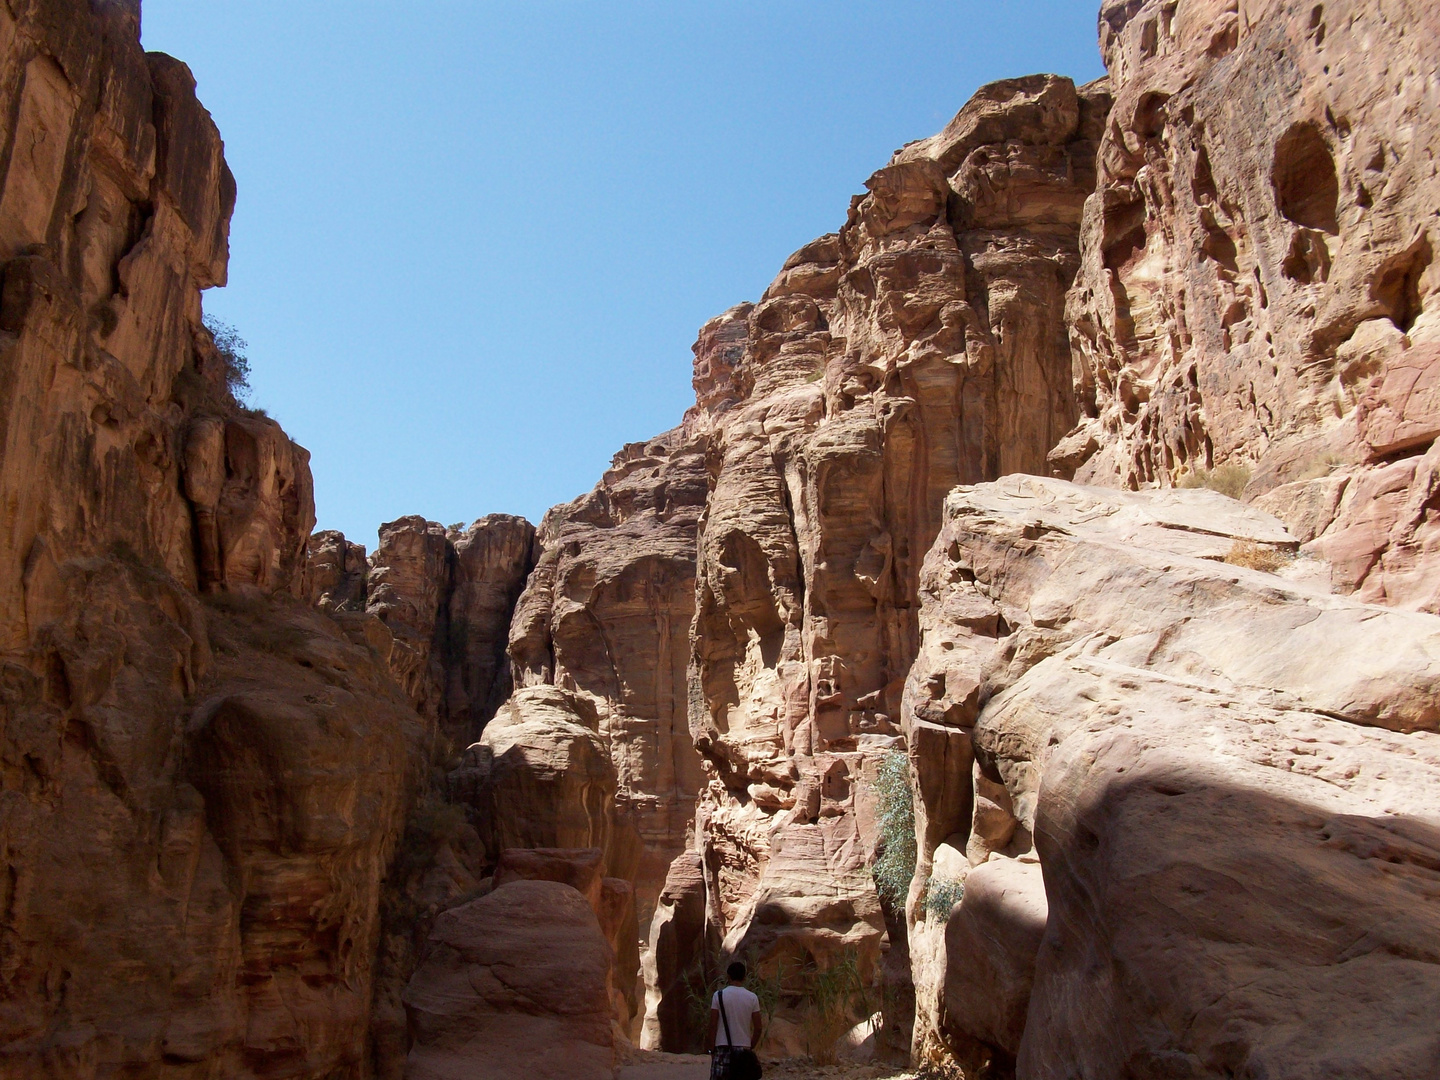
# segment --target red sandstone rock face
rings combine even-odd
[[[1107,100],[1103,89],[1039,75],[986,86],[940,135],[906,147],[868,181],[841,231],[797,251],[756,305],[741,305],[705,326],[696,347],[697,422],[711,428],[711,490],[700,532],[693,646],[691,728],[713,771],[696,819],[712,939],[771,965],[780,956],[829,960],[853,951],[868,978],[876,972],[888,926],[867,867],[875,844],[868,791],[879,755],[904,744],[897,721],[904,678],[918,646],[913,599],[921,556],[938,530],[941,504],[949,488],[1015,469],[1038,469],[1075,414],[1060,301],[1078,265],[1078,227]],[[651,1011],[664,1016],[663,991]]]
[[[363,611],[365,606],[366,578],[369,568],[364,546],[350,542],[339,531],[327,530],[312,534],[308,541],[305,592],[317,606],[327,611]]]
[[[535,530],[524,518],[494,513],[477,520],[467,529],[447,528],[414,515],[381,525],[377,550],[367,561],[364,548],[332,530],[311,536],[303,592],[315,605],[340,617],[385,656],[390,670],[421,714],[438,722],[442,731],[460,749],[473,741],[512,686],[505,650],[512,613],[535,558]],[[370,619],[351,619],[347,613],[363,611]]]
[[[1440,333],[1440,269],[1434,261],[1440,182],[1433,160],[1438,16],[1430,3],[1190,1],[1163,3],[1106,2],[1101,14],[1101,42],[1117,97],[1098,155],[1098,189],[1085,208],[1083,264],[1068,309],[1083,420],[1050,457],[1062,475],[1121,486],[1169,485],[1222,462],[1254,467],[1247,494],[1275,493],[1267,507],[1317,539],[1312,550],[1333,561],[1335,586],[1377,602],[1440,611],[1440,585],[1434,565],[1434,470],[1422,457],[1440,428],[1433,386]],[[1314,504],[1338,493],[1344,498],[1317,516]]]
[[[427,957],[404,994],[415,1038],[404,1075],[412,1080],[461,1080],[472,1077],[525,1077],[537,1080],[606,1080],[614,1074],[613,1044],[609,1016],[608,983],[613,957],[593,909],[573,887],[549,880],[516,880],[485,896],[446,912],[436,921]]]
[[[460,532],[412,516],[384,525],[374,558],[336,532],[315,535],[307,455],[272,422],[237,408],[201,317],[200,289],[223,282],[233,180],[185,65],[138,50],[136,5],[48,0],[0,10],[0,413],[0,710],[1,1073],[20,1076],[399,1076],[509,1067],[541,1043],[564,1075],[605,1068],[641,1020],[632,975],[645,968],[647,1044],[685,1039],[687,981],[720,951],[827,962],[846,950],[893,982],[914,965],[919,1051],[1016,1064],[1022,1075],[1295,1067],[1420,1074],[1433,1060],[1435,930],[1423,877],[1434,864],[1434,621],[1307,592],[1305,566],[1365,600],[1440,611],[1434,504],[1440,490],[1433,141],[1436,17],[1418,3],[1106,2],[1100,31],[1116,94],[1043,75],[986,86],[938,136],[902,148],[854,202],[844,228],[797,251],[762,297],[706,324],[695,347],[696,406],[675,431],[624,449],[594,491],[530,525],[498,514]],[[871,882],[875,762],[902,747],[913,762],[920,866],[905,912],[885,910]],[[1209,493],[1131,496],[1030,480],[946,493],[1004,473],[1058,470],[1115,486],[1167,485],[1224,461],[1255,465],[1247,495],[1291,528]],[[1220,565],[1235,539],[1303,558],[1281,580]],[[968,885],[948,918],[923,903],[936,877]]]
[[[411,763],[417,782],[398,855],[388,869],[381,892],[385,918],[373,984],[374,1007],[370,1022],[368,1064],[376,1077],[401,1077],[411,1044],[400,996],[418,964],[434,919],[461,898],[473,894],[505,846],[555,844],[561,804],[542,803],[556,819],[535,824],[547,839],[497,839],[489,810],[494,796],[489,773],[478,783],[473,762],[462,761],[459,753],[479,735],[512,685],[504,651],[511,614],[534,559],[534,528],[522,518],[490,514],[465,529],[445,528],[414,515],[381,526],[378,551],[367,561],[364,549],[334,531],[311,536],[304,594],[334,619],[353,642],[374,651],[424,722]],[[445,801],[449,795],[471,808],[476,824],[467,821],[465,808]],[[446,772],[459,761],[462,766],[447,784]],[[634,986],[627,984],[631,1012]]]
[[[554,685],[581,698],[576,721],[587,725],[586,713],[593,709],[597,734],[609,757],[615,786],[613,873],[633,880],[642,921],[647,925],[671,860],[681,851],[703,774],[686,725],[686,670],[694,596],[695,535],[706,494],[706,439],[690,423],[645,443],[626,447],[591,493],[548,512],[537,537],[542,553],[518,604],[510,631],[510,660],[518,689]]]
[[[1440,1004],[1440,922],[1430,901],[1440,835],[1435,786],[1440,773],[1440,618],[1333,597],[1299,559],[1272,574],[1231,564],[1237,543],[1285,553],[1299,546],[1272,517],[1212,492],[1121,492],[1021,476],[954,492],[922,577],[922,650],[907,685],[905,712],[917,785],[920,863],[909,906],[917,992],[917,1048],[928,1057],[950,1052],[971,1070],[988,1060],[1023,1077],[1158,1075],[1182,1063],[1189,1075],[1418,1075],[1432,1068],[1440,1042],[1425,1016]],[[963,901],[945,915],[920,902],[940,878],[964,885]]]
[[[138,4],[50,1],[0,8],[0,498],[7,510],[0,538],[0,933],[6,958],[0,997],[0,1071],[9,1076],[322,1076],[361,1069],[369,1012],[379,887],[400,829],[423,727],[369,649],[349,643],[330,621],[292,603],[314,514],[307,457],[272,421],[241,411],[225,387],[223,362],[202,322],[200,289],[224,283],[233,185],[215,128],[183,63],[139,49]]]

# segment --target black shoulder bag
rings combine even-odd
[[[717,1000],[725,1031],[727,1045],[729,1049],[725,1080],[760,1080],[762,1072],[758,1057],[752,1048],[734,1046],[723,999],[723,988],[717,992]]]

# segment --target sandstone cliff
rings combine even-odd
[[[414,515],[380,525],[377,551],[367,559],[364,547],[331,530],[315,534],[308,543],[306,594],[313,603],[359,629],[383,654],[390,670],[420,714],[438,721],[443,734],[461,749],[474,739],[509,692],[511,684],[505,649],[512,613],[535,557],[535,530],[524,518],[493,513],[464,528],[458,525],[447,528]],[[349,613],[363,613],[374,621],[349,618]]]
[[[1103,89],[1041,75],[984,87],[939,135],[901,150],[854,201],[843,229],[796,252],[757,304],[735,308],[703,328],[696,349],[697,419],[711,427],[711,487],[698,541],[696,611],[692,635],[691,730],[712,771],[695,821],[711,947],[750,956],[768,971],[854,959],[867,983],[875,982],[886,943],[895,948],[890,982],[907,982],[903,921],[884,911],[866,866],[876,847],[867,794],[879,756],[903,744],[899,715],[904,680],[919,643],[914,598],[921,557],[937,532],[943,495],[955,485],[1044,466],[1045,453],[1076,416],[1060,301],[1078,266],[1078,225],[1108,99]],[[668,1044],[684,1036],[661,1025],[650,1036]],[[667,1015],[662,993],[652,1005],[658,1023]]]
[[[592,848],[600,854],[608,880],[625,885],[624,938],[615,938],[616,1024],[621,1041],[637,1039],[643,996],[640,982],[639,927],[649,925],[671,861],[683,850],[703,774],[686,725],[686,668],[694,603],[695,532],[706,494],[705,436],[689,423],[655,439],[623,449],[593,492],[549,511],[536,534],[539,557],[510,623],[509,658],[516,690],[449,778],[451,797],[466,808],[493,862],[511,848]]]
[[[592,493],[549,511],[537,534],[542,553],[517,606],[510,631],[509,654],[517,687],[554,685],[573,692],[596,709],[596,730],[613,767],[617,802],[611,873],[635,882],[641,917],[647,923],[671,860],[680,852],[701,780],[700,761],[692,745],[686,721],[686,669],[695,592],[694,559],[696,527],[706,499],[706,438],[688,424],[645,443],[625,447]]]
[[[147,1076],[321,1076],[360,1069],[369,1014],[380,882],[398,836],[425,728],[373,655],[296,600],[313,513],[308,456],[271,421],[238,408],[227,385],[226,360],[202,324],[201,289],[224,283],[234,186],[216,130],[183,63],[139,49],[139,4],[48,1],[0,8],[0,486],[6,521],[0,533],[0,803],[1,1075],[18,1077]]]
[[[855,198],[843,226],[792,255],[763,295],[706,323],[693,350],[696,405],[673,431],[623,449],[593,491],[530,524],[494,514],[463,530],[408,516],[382,526],[374,555],[337,533],[316,533],[307,452],[231,396],[232,370],[202,322],[201,290],[223,283],[234,181],[184,65],[138,48],[138,6],[126,0],[41,0],[0,10],[0,484],[7,528],[0,532],[0,1076],[443,1076],[486,1070],[605,1076],[630,1039],[679,1050],[695,1039],[690,1001],[731,954],[749,958],[777,996],[768,1052],[912,1054],[981,1076],[1427,1075],[1439,1057],[1440,925],[1433,916],[1440,858],[1440,570],[1432,553],[1440,414],[1435,211],[1436,14],[1414,1],[1105,0],[1099,28],[1110,80],[1085,87],[1041,75],[984,86],[941,133],[900,149]],[[816,1013],[817,979],[849,978],[834,1015]],[[899,892],[876,888],[877,856],[901,877]]]

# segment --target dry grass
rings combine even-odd
[[[1224,557],[1225,563],[1274,574],[1293,560],[1293,556],[1257,542],[1246,540],[1236,540]]]
[[[1327,453],[1302,466],[1291,478],[1291,482],[1312,480],[1328,476],[1337,469],[1349,464],[1344,457],[1335,453]]]
[[[1239,499],[1251,475],[1251,469],[1247,466],[1236,464],[1226,464],[1213,469],[1199,469],[1183,477],[1177,486],[1184,489],[1192,489],[1203,488],[1216,491],[1231,498]]]

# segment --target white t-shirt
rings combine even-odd
[[[732,1038],[727,1045],[746,1048],[751,1047],[752,1017],[760,1011],[760,1002],[755,994],[741,986],[728,985],[712,996],[711,1009],[718,1014],[720,1009],[720,995],[724,994],[724,1017],[716,1016],[716,1046],[727,1046],[725,1020],[729,1021],[729,1030]]]

